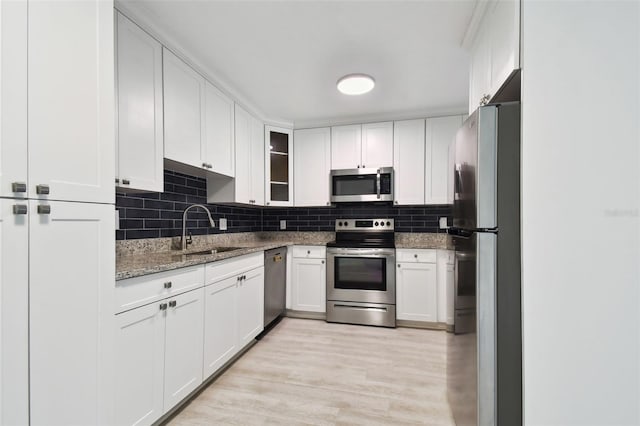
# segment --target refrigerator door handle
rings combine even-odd
[[[472,236],[475,231],[461,228],[454,227],[450,227],[446,230],[448,234],[454,236],[454,237],[469,238]]]

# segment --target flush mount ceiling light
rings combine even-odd
[[[339,79],[337,83],[337,87],[340,92],[347,95],[360,95],[371,91],[375,85],[375,81],[371,76],[364,74],[349,74]]]

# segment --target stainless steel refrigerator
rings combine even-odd
[[[454,302],[455,311],[454,330],[448,337],[447,360],[447,389],[449,401],[457,426],[477,425],[484,426],[510,426],[522,424],[522,368],[520,246],[520,103],[482,106],[467,119],[457,133],[455,144],[453,224],[449,231],[454,240],[456,262]]]

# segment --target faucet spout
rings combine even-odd
[[[186,238],[186,220],[188,211],[194,208],[201,208],[207,213],[210,224],[212,228],[215,228],[215,223],[208,208],[201,204],[193,204],[185,209],[183,213],[182,223],[182,227],[181,246],[183,251],[187,249],[188,242]]]

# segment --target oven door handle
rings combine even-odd
[[[387,308],[375,307],[368,307],[351,305],[339,304],[334,304],[334,307],[337,308],[354,309],[359,310],[374,311],[383,312],[387,312]]]
[[[344,256],[353,257],[395,257],[395,249],[362,249],[340,248],[327,248],[327,254],[336,257],[346,257]]]

